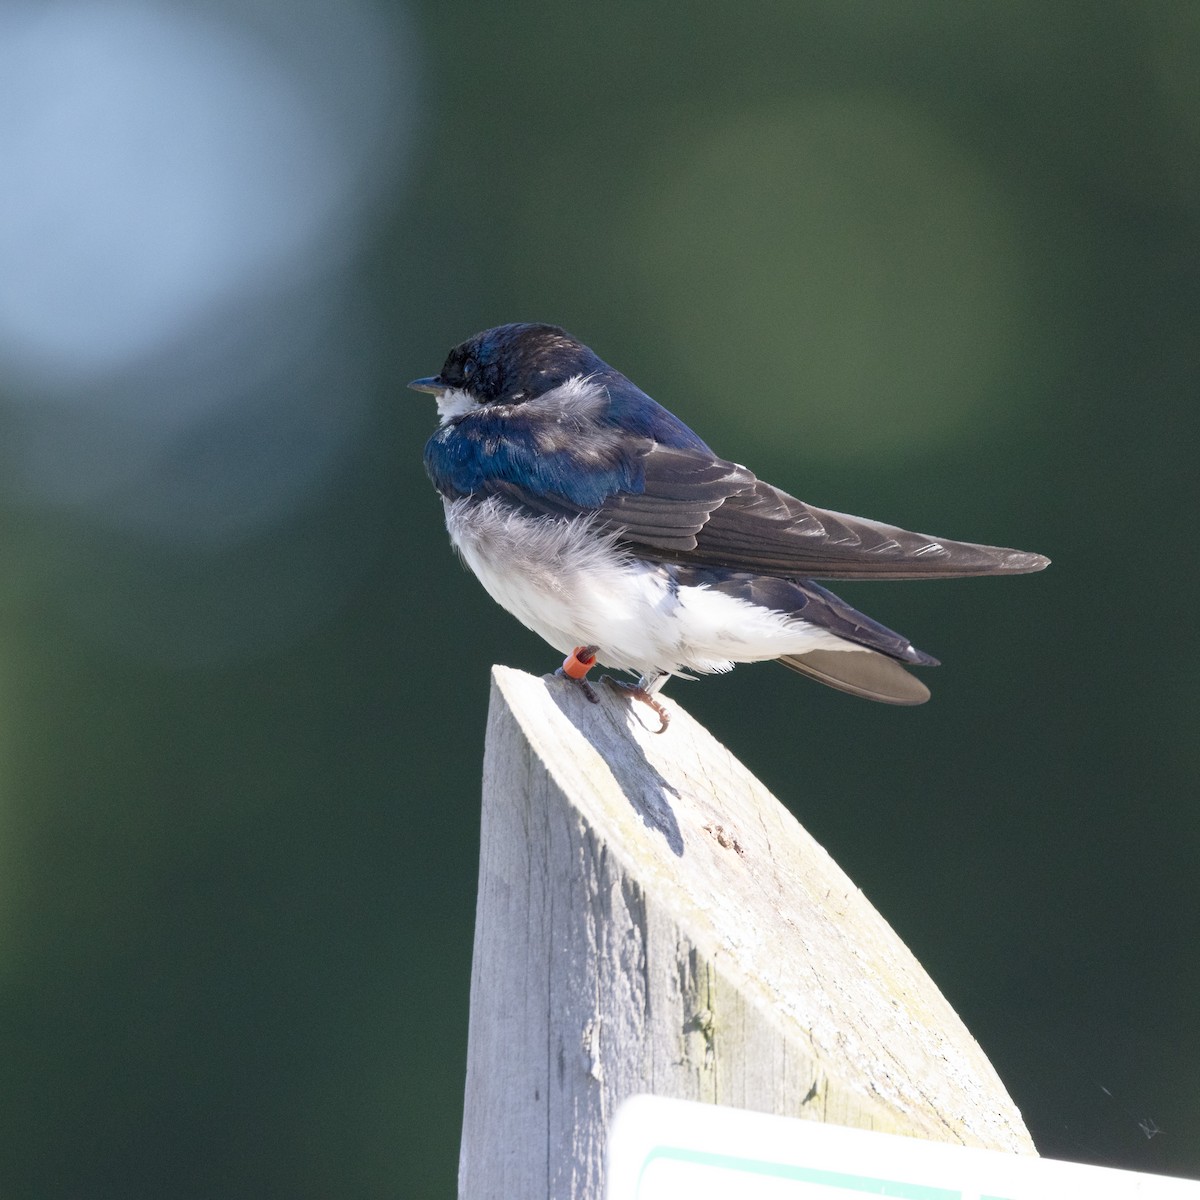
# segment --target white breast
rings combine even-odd
[[[699,586],[676,587],[666,566],[637,559],[616,546],[616,535],[598,530],[590,520],[527,516],[495,498],[479,502],[463,499],[445,501],[446,522],[452,543],[495,601],[564,655],[578,645],[596,645],[601,665],[645,675],[725,671],[735,662],[758,661],[818,648],[854,650],[859,648],[811,624]]]

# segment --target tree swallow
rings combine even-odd
[[[595,699],[584,677],[594,663],[639,675],[639,683],[617,685],[655,708],[666,728],[665,710],[652,698],[668,677],[729,671],[734,663],[773,660],[841,691],[877,701],[911,706],[928,700],[929,690],[904,667],[937,665],[937,661],[812,580],[819,579],[905,579],[1029,573],[1043,569],[1050,561],[1039,554],[943,539],[811,506],[758,479],[748,468],[720,458],[686,425],[563,329],[548,324],[514,323],[483,331],[451,350],[439,375],[415,380],[409,387],[436,395],[440,425],[425,447],[424,464],[443,501],[451,543],[495,600],[567,658],[561,670]]]

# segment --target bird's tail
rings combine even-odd
[[[866,699],[897,705],[915,705],[923,703],[930,698],[929,688],[893,658],[875,651],[857,648],[842,650],[813,650],[802,654],[783,656],[776,660],[785,666],[831,687]]]

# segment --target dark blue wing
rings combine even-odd
[[[635,496],[616,495],[605,502],[602,510],[625,529],[625,536],[668,560],[752,571],[788,578],[907,578],[952,577],[1031,572],[1042,569],[1049,561],[1042,556],[1012,549],[954,541],[812,506],[758,479],[745,467],[675,451],[653,451],[643,461],[641,491]],[[676,499],[690,483],[691,490],[686,501]]]
[[[621,533],[622,540],[646,558],[794,578],[911,578],[968,576],[1037,571],[1048,564],[1043,556],[1010,549],[947,540],[811,506],[758,479],[748,469],[721,459],[676,418],[615,372],[605,385],[609,404],[582,423],[525,405],[485,407],[441,428],[426,446],[426,467],[443,496],[501,497],[536,514],[571,516],[589,513]]]

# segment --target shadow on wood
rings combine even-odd
[[[987,1059],[918,962],[837,865],[745,767],[672,701],[669,731],[657,736],[654,714],[603,689],[595,706],[567,681],[495,667],[485,753],[481,853],[459,1195],[464,1198],[600,1197],[607,1127],[620,1100],[641,1091],[1025,1153],[1036,1152],[1020,1117]]]

